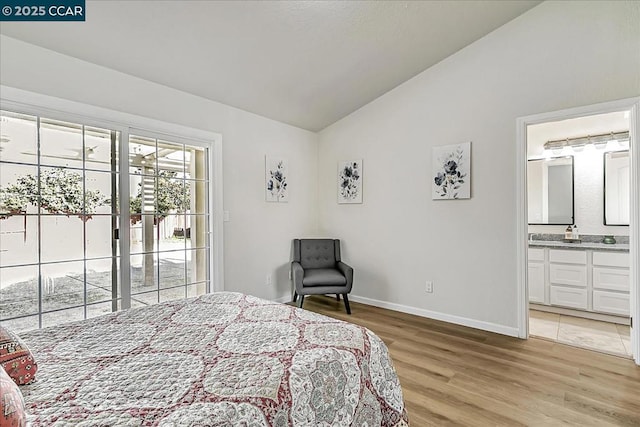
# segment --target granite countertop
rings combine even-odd
[[[589,242],[585,241],[578,243],[572,243],[560,241],[534,240],[529,240],[528,243],[529,247],[547,247],[552,248],[573,249],[580,250],[591,249],[611,251],[629,252],[629,244],[627,243],[606,244],[598,242]]]

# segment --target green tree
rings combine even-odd
[[[30,174],[18,178],[15,183],[0,189],[0,219],[15,215],[24,214],[29,204],[38,207],[38,201],[41,208],[52,214],[78,215],[83,221],[88,220],[98,207],[110,204],[110,200],[103,195],[99,190],[83,190],[83,179],[82,174],[64,169],[55,168],[41,171],[40,180],[38,184],[38,177]]]
[[[175,179],[178,172],[161,170],[156,179],[156,184],[153,190],[154,207],[155,217],[154,222],[158,223],[171,213],[175,212],[182,213],[186,211],[190,205],[190,197],[184,181],[180,179]],[[142,212],[143,182],[138,183],[138,188],[136,196],[130,199],[131,222],[134,224],[140,221]]]

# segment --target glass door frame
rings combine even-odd
[[[127,140],[126,143],[120,140],[121,144],[120,150],[126,149],[120,153],[130,153],[128,144],[130,136],[142,137],[159,140],[191,146],[201,147],[207,149],[207,157],[206,161],[207,173],[207,183],[210,190],[206,200],[209,216],[206,233],[207,237],[207,244],[206,248],[210,254],[207,266],[207,286],[206,293],[213,292],[213,281],[214,266],[212,262],[213,244],[213,224],[212,220],[213,204],[211,195],[211,191],[213,180],[213,152],[211,143],[147,130],[135,128],[128,128]],[[126,171],[125,178],[121,177],[120,188],[127,187],[126,204],[126,213],[124,209],[124,196],[122,190],[119,197],[123,198],[123,208],[120,214],[120,233],[121,237],[126,236],[127,242],[121,242],[121,255],[125,246],[128,253],[128,263],[131,259],[130,249],[131,223],[129,219],[130,184],[131,180],[129,155],[126,156],[126,161],[123,161],[124,155],[121,155],[119,159],[121,168],[126,166]],[[132,294],[131,291],[131,270],[130,265],[127,271],[127,295],[129,300],[126,308],[130,308]],[[123,308],[125,307],[124,297],[125,293],[121,286],[121,291],[123,303]]]
[[[121,304],[120,309],[131,308],[130,233],[130,181],[128,147],[130,134],[144,135],[208,148],[209,190],[208,240],[209,254],[208,260],[209,282],[206,293],[224,290],[223,235],[222,138],[220,134],[161,121],[131,114],[61,99],[0,85],[0,109],[18,113],[43,117],[116,131],[120,133],[119,160],[119,186],[120,207],[119,220],[120,226],[119,233],[120,265],[119,280]]]

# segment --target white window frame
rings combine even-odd
[[[197,129],[154,119],[36,93],[6,86],[0,84],[0,109],[26,114],[34,115],[113,130],[120,132],[120,153],[127,153],[130,134],[151,134],[155,137],[208,147],[211,154],[209,158],[209,191],[210,233],[209,237],[210,255],[210,284],[208,293],[225,290],[224,281],[223,187],[222,134]],[[131,301],[130,264],[130,256],[129,185],[129,156],[121,155],[119,159],[120,177],[120,196],[124,203],[120,215],[120,267],[121,309],[130,308]]]

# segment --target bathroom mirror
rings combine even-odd
[[[630,164],[629,151],[608,152],[604,154],[604,225],[629,225],[630,205]]]
[[[574,161],[573,156],[529,160],[527,169],[528,201],[528,223],[532,225],[569,225],[574,223]]]

